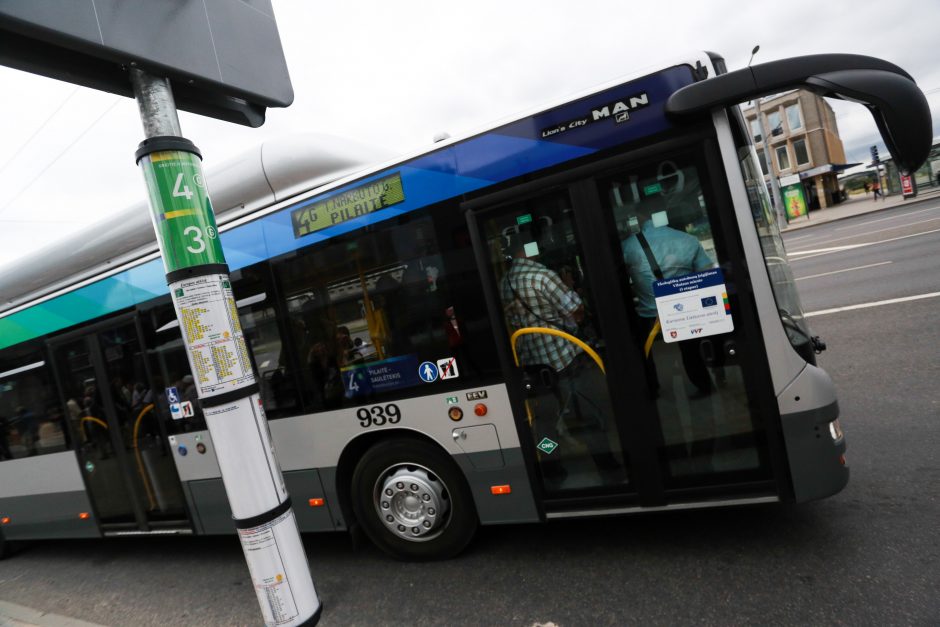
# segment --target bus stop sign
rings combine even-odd
[[[157,76],[170,78],[177,106],[183,110],[253,127],[263,125],[266,107],[287,107],[293,100],[293,92],[270,0],[175,0],[167,3],[148,0],[43,0],[39,2],[0,0],[0,64],[13,68],[133,98],[127,67],[137,67]]]

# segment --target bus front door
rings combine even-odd
[[[67,413],[73,426],[79,460],[96,515],[104,532],[135,532],[174,529],[190,529],[183,493],[168,445],[164,426],[165,408],[159,407],[164,391],[153,389],[134,318],[128,317],[56,340],[51,347]]]
[[[503,338],[503,358],[520,421],[520,434],[530,441],[547,499],[616,497],[624,505],[654,506],[736,494],[764,499],[780,491],[773,470],[780,462],[769,443],[775,404],[740,245],[734,211],[713,160],[700,144],[669,151],[647,149],[632,159],[626,156],[471,200],[465,204],[496,337]]]

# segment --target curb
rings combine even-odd
[[[4,601],[0,601],[0,627],[103,627],[101,625],[43,611]]]

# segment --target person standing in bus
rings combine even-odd
[[[638,339],[640,346],[645,346],[648,336],[655,327],[658,313],[653,291],[653,282],[698,272],[714,267],[714,263],[707,255],[697,237],[670,227],[662,198],[658,196],[645,198],[637,207],[637,215],[642,229],[625,239],[622,244],[622,253],[630,275],[634,294],[637,299],[636,311],[643,322],[643,335]],[[696,396],[706,396],[712,392],[711,378],[699,351],[699,341],[686,340],[679,343],[684,368],[689,379],[698,390]],[[646,360],[648,379],[651,393],[654,397],[658,395],[659,383],[654,363],[651,357]]]
[[[561,434],[576,435],[587,448],[598,469],[609,475],[619,471],[620,465],[610,450],[606,435],[607,426],[606,413],[597,405],[607,398],[605,377],[580,347],[564,338],[548,334],[538,333],[521,336],[517,344],[521,366],[548,366],[557,374],[559,401],[558,415],[544,417],[538,426],[542,434],[554,439]],[[566,284],[557,273],[527,255],[523,236],[516,234],[510,237],[509,249],[512,259],[510,268],[500,283],[500,294],[511,330],[529,327],[542,327],[572,333],[577,330],[568,326],[583,321],[585,309],[581,297]],[[560,480],[568,472],[554,463],[550,465],[542,463],[546,471],[552,470]]]

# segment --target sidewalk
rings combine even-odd
[[[787,232],[855,216],[874,212],[903,205],[911,205],[923,200],[940,198],[940,187],[928,187],[919,192],[916,197],[906,200],[899,194],[889,196],[883,200],[874,200],[871,194],[855,196],[840,204],[831,207],[810,212],[808,216],[795,219],[794,221],[782,227],[782,232]]]
[[[96,624],[38,610],[5,601],[0,601],[0,627],[103,627]]]

